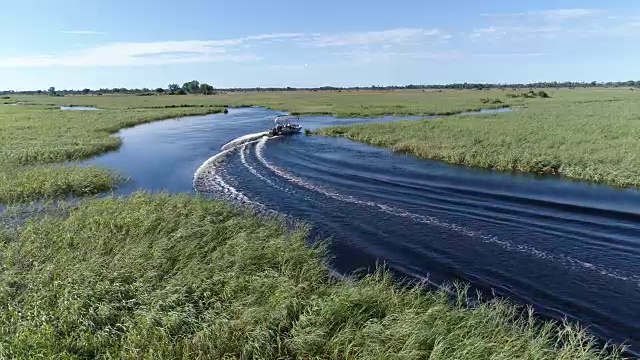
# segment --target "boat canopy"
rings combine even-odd
[[[294,120],[299,120],[299,118],[298,116],[288,115],[281,115],[275,117],[274,120],[275,123],[289,123]]]

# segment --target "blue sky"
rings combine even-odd
[[[598,81],[639,79],[640,4],[633,0],[605,1],[495,1],[455,0],[434,2],[423,0],[325,0],[321,1],[263,0],[212,1],[198,0],[173,1],[114,0],[20,0],[0,4],[0,89],[92,88],[109,87],[155,87],[197,79],[217,87],[359,85],[423,84],[461,82],[523,82],[557,80]]]

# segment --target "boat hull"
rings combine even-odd
[[[290,126],[292,127],[274,128],[269,131],[269,135],[272,136],[279,136],[292,135],[297,133],[301,133],[302,127],[298,126]]]

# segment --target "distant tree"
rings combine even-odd
[[[85,95],[89,94],[91,91],[90,89],[86,88],[82,90],[82,93]]]
[[[595,87],[596,85],[597,87],[597,82],[596,81],[592,81],[591,84],[591,86]]]
[[[54,88],[53,86],[49,88],[48,91],[49,95],[54,96],[56,95],[56,91],[55,86]]]
[[[37,93],[39,95],[40,95],[44,92],[41,90],[37,90],[36,94]]]
[[[160,94],[164,93],[165,90],[162,88],[160,87],[155,90],[157,94],[158,93]]]
[[[192,81],[184,83],[182,87],[183,90],[188,93],[196,93],[198,92],[200,88],[200,84],[198,81],[194,80],[192,80]]]
[[[171,94],[178,94],[181,89],[179,85],[177,84],[170,84],[169,83],[168,88]]]
[[[200,93],[205,94],[203,95],[208,95],[212,94],[214,90],[213,86],[210,85],[205,83],[201,83],[203,84],[200,84],[199,89]]]

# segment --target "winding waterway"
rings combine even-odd
[[[344,139],[304,135],[267,139],[259,134],[271,125],[270,117],[281,113],[260,108],[230,109],[229,114],[217,114],[151,123],[124,130],[117,134],[124,140],[121,149],[84,162],[118,169],[132,179],[115,192],[125,195],[139,188],[153,191],[192,192],[194,188],[215,197],[229,199],[304,220],[313,225],[313,238],[332,238],[332,266],[338,271],[346,273],[383,262],[396,273],[439,283],[454,280],[463,280],[484,291],[495,291],[520,303],[532,305],[545,316],[577,320],[600,338],[629,343],[636,350],[640,348],[640,192],[553,178],[492,172],[419,159]],[[307,128],[353,123],[391,121],[396,118],[364,119],[340,119],[310,116],[301,118],[302,125]],[[243,136],[242,140],[236,142],[220,155],[222,146]]]

